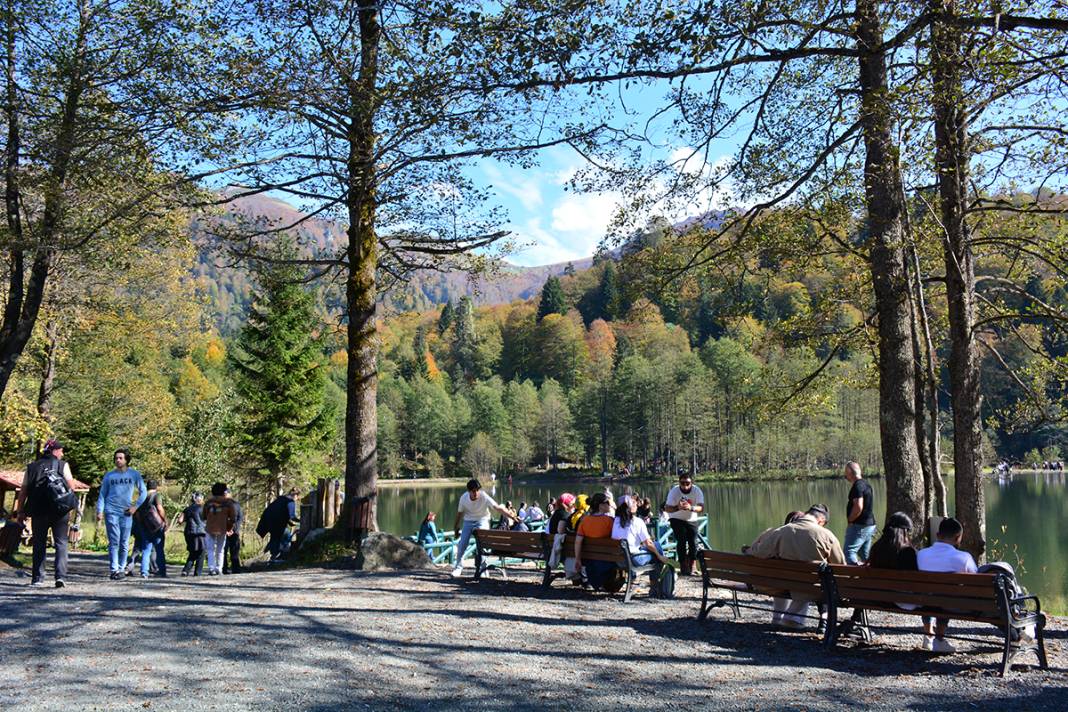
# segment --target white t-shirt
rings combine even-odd
[[[645,522],[637,517],[634,517],[626,528],[622,527],[618,518],[614,519],[611,538],[621,540],[626,540],[628,548],[632,554],[650,553],[642,545],[646,541],[651,539],[647,528]]]
[[[976,563],[970,553],[962,551],[947,543],[937,542],[931,546],[917,552],[918,569],[922,571],[948,573],[977,573]]]
[[[465,492],[460,498],[458,506],[458,512],[462,513],[464,521],[478,521],[483,522],[483,528],[489,522],[491,514],[491,509],[495,508],[498,504],[484,491],[480,491],[477,500],[472,500],[469,492]]]
[[[689,500],[691,504],[704,506],[703,493],[696,485],[692,486],[689,493],[683,493],[680,486],[676,485],[670,490],[666,500],[667,506],[679,506],[683,499]],[[701,515],[693,510],[679,510],[668,514],[669,518],[689,521],[697,519]]]

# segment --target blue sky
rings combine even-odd
[[[474,165],[468,174],[475,182],[488,187],[495,193],[498,204],[507,210],[510,221],[504,226],[520,247],[505,259],[514,264],[528,266],[560,263],[592,256],[603,238],[615,210],[623,200],[622,194],[615,191],[596,193],[573,191],[568,184],[576,172],[588,166],[583,157],[569,147],[556,147],[541,152],[539,164],[531,169],[518,168],[487,158]],[[614,107],[602,107],[612,124],[645,132],[655,145],[648,148],[650,158],[668,159],[680,170],[691,172],[706,170],[700,161],[686,159],[692,152],[672,130],[670,113],[647,125],[646,120],[661,104],[668,85],[660,83],[642,88],[632,87],[616,94],[617,102]],[[666,216],[676,223],[689,216],[706,212],[712,207],[726,207],[724,195],[709,195],[701,202],[672,209]],[[715,163],[728,158],[737,148],[736,139],[730,138],[717,143],[711,161]]]

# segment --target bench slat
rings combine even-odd
[[[729,569],[739,568],[745,570],[761,568],[779,571],[806,571],[811,570],[818,571],[822,563],[817,562],[808,562],[777,559],[764,559],[742,554],[733,554],[706,550],[700,553],[707,566],[718,569],[722,568]]]
[[[891,569],[883,569],[864,566],[853,566],[834,564],[829,567],[836,577],[867,578],[878,580],[898,580],[910,582],[921,582],[969,586],[985,586],[993,592],[995,574],[944,573],[920,571],[906,571]]]
[[[837,584],[840,589],[847,588],[853,591],[871,591],[890,592],[895,591],[914,594],[920,594],[933,597],[944,596],[983,599],[992,599],[994,592],[993,584],[964,586],[959,586],[926,582],[922,581],[888,580],[875,581],[867,579],[836,577]]]
[[[981,614],[975,616],[976,612],[966,613],[947,613],[946,611],[927,608],[922,608],[911,610],[902,609],[896,606],[865,602],[864,609],[871,611],[881,611],[890,613],[937,617],[943,616],[958,620],[963,620],[988,623],[999,625],[1003,622],[1003,616],[999,615],[990,616]]]
[[[985,599],[966,597],[941,596],[932,596],[928,594],[910,594],[906,592],[864,590],[854,591],[848,587],[839,587],[838,592],[841,605],[848,606],[855,604],[859,607],[863,607],[863,601],[879,601],[883,602],[917,604],[930,607],[943,608],[945,617],[952,617],[952,612],[948,609],[958,609],[962,611],[992,613],[997,611],[998,607],[992,593]]]

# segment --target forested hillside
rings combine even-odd
[[[291,232],[307,255],[336,255],[345,245],[344,229],[334,221],[309,217],[284,202],[262,196],[247,196],[225,204],[216,216],[192,223],[191,237],[199,249],[194,271],[201,292],[207,300],[217,328],[222,335],[231,336],[241,328],[250,302],[252,284],[246,262],[235,258],[213,237],[211,225],[217,221],[228,222],[238,215],[241,219],[284,224],[299,223],[299,227]],[[546,278],[589,267],[589,260],[532,267],[520,267],[501,260],[493,260],[475,275],[458,265],[437,270],[416,270],[404,282],[394,284],[380,296],[380,302],[389,314],[411,311],[424,311],[465,296],[470,296],[476,305],[497,304],[536,296]],[[327,285],[327,304],[340,305],[342,301],[335,285]]]

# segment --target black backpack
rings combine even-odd
[[[160,516],[156,506],[158,493],[146,497],[145,499],[135,512],[134,517],[143,532],[146,536],[153,536],[165,527],[166,524]]]
[[[37,464],[37,474],[34,493],[34,508],[38,514],[51,514],[55,516],[62,516],[75,509],[78,505],[78,498],[68,485],[64,475],[64,460],[53,459],[50,469],[45,469],[46,465],[42,461]]]

